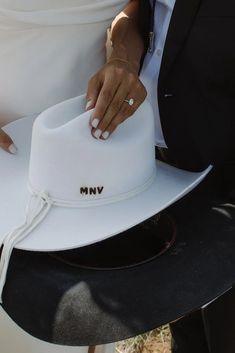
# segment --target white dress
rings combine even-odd
[[[124,8],[128,1],[122,0],[0,0],[0,115],[7,113],[8,117],[6,123],[18,117],[36,114],[50,106],[71,97],[85,93],[88,80],[102,65],[105,60],[105,52],[106,32],[114,17]],[[40,347],[42,353],[67,352],[87,352],[86,348],[66,348],[50,346],[42,347],[32,339],[24,350],[25,353],[31,352],[34,344],[34,350]],[[98,346],[96,353],[109,353],[114,351],[114,345]]]
[[[101,67],[105,59],[105,50],[106,32],[114,17],[124,8],[128,1],[122,0],[0,0],[0,80],[1,84],[0,95],[0,113],[8,113],[12,118],[38,113],[50,106],[71,97],[85,93],[89,77]]]

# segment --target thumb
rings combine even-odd
[[[16,154],[17,153],[17,149],[11,138],[1,129],[0,130],[0,148],[1,148],[8,152],[12,154]]]
[[[89,110],[95,107],[99,94],[102,85],[101,84],[99,74],[96,74],[96,75],[92,77],[88,83],[88,85],[86,97],[87,102],[86,106],[86,110]]]

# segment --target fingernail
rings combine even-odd
[[[17,148],[13,142],[8,148],[8,151],[12,154],[16,154],[17,152]]]
[[[111,134],[107,131],[105,131],[102,135],[103,139],[105,139],[106,140],[109,136]]]
[[[92,100],[90,100],[92,99],[88,100],[86,106],[86,110],[88,110],[92,105]]]
[[[98,139],[101,137],[102,131],[99,129],[98,129],[94,132],[94,136]]]
[[[92,120],[91,124],[93,128],[97,128],[97,127],[99,123],[99,119],[96,118]]]

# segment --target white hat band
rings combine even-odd
[[[36,197],[32,197],[26,209],[26,213],[25,220],[23,224],[17,227],[10,232],[4,236],[2,252],[0,262],[0,301],[2,304],[2,292],[5,284],[7,272],[11,255],[14,247],[19,242],[29,235],[33,229],[39,225],[43,220],[46,216],[51,208],[52,202],[46,193],[42,192]]]
[[[85,199],[81,201],[79,200],[64,200],[55,198],[50,196],[51,202],[52,202],[54,206],[65,207],[72,207],[76,208],[83,207],[81,208],[90,207],[101,206],[126,200],[137,195],[142,192],[149,188],[154,181],[156,176],[156,170],[154,170],[152,175],[146,182],[139,186],[127,192],[119,194],[109,197],[105,198],[101,198],[90,200]],[[28,184],[28,186],[30,193],[34,196],[41,194],[41,192],[36,190],[31,186],[33,185]]]

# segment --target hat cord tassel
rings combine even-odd
[[[47,215],[50,210],[53,203],[46,192],[42,192],[37,195],[33,195],[30,200],[27,206],[26,211],[26,215],[24,223],[22,225],[17,227],[10,232],[5,235],[2,245],[3,245],[1,257],[0,262],[0,303],[2,303],[2,294],[3,290],[6,280],[7,272],[12,252],[16,244],[26,238],[29,233],[40,224]]]

